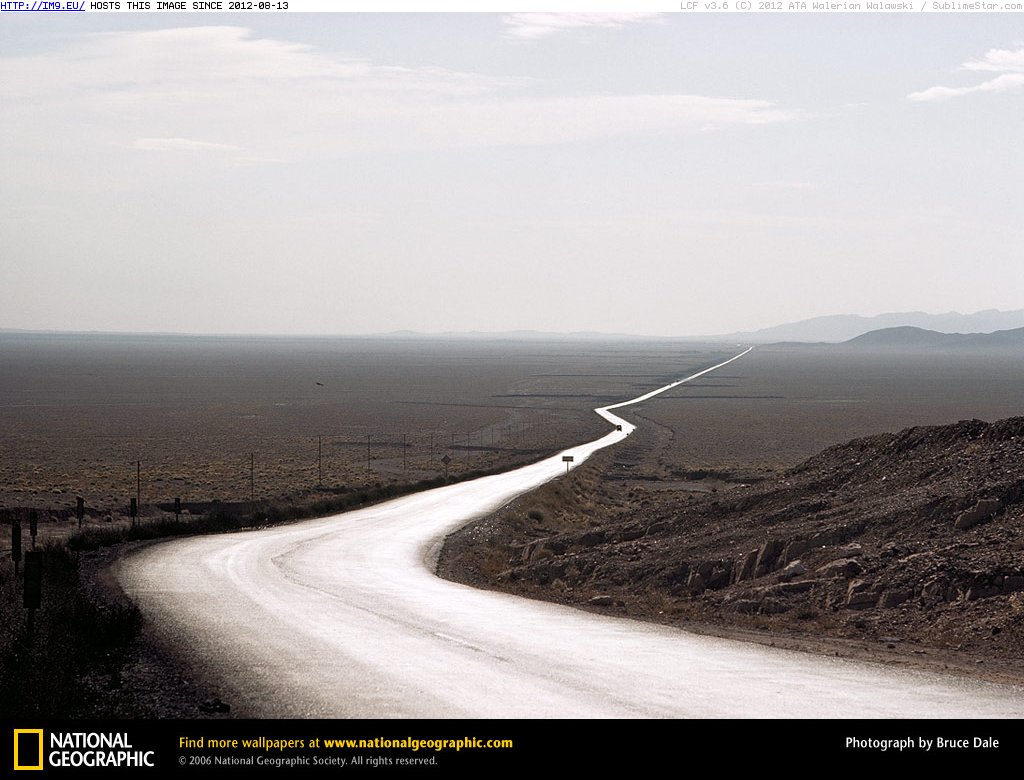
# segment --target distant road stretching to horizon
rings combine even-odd
[[[696,635],[670,627],[605,616],[452,583],[432,573],[446,534],[565,472],[564,454],[574,456],[573,466],[629,435],[635,427],[611,411],[644,400],[742,358],[749,348],[726,361],[634,399],[595,410],[619,430],[539,462],[501,474],[423,492],[353,512],[262,530],[179,539],[143,548],[121,560],[114,573],[160,635],[181,645],[204,674],[221,686],[238,716],[339,718],[694,717],[1016,718],[1024,716],[1024,688],[904,670]]]

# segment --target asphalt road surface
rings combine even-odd
[[[121,562],[114,574],[157,631],[178,645],[203,673],[221,686],[234,714],[253,717],[448,718],[568,717],[889,717],[1024,717],[1024,689],[787,651],[697,635],[662,626],[609,617],[451,583],[432,574],[445,534],[566,471],[561,455],[572,455],[574,467],[595,451],[627,436],[634,428],[610,410],[648,398],[700,375],[696,374],[645,396],[596,411],[622,430],[515,471],[424,492],[354,512],[262,530],[175,540],[141,549]]]

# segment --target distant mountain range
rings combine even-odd
[[[846,342],[868,333],[904,329],[920,332],[915,334],[905,333],[903,337],[907,339],[919,338],[918,344],[930,343],[931,336],[921,334],[960,334],[969,337],[1001,331],[1008,332],[1024,328],[1024,309],[1012,311],[987,310],[969,314],[956,313],[930,314],[922,312],[888,313],[870,317],[855,315],[838,315],[824,316],[775,326],[755,331],[709,336],[672,337],[586,331],[558,332],[527,330],[503,331],[421,332],[406,330],[370,334],[330,335],[213,334],[114,332],[89,331],[85,332],[34,330],[0,327],[0,335],[14,335],[177,337],[198,338],[303,338],[412,339],[435,340],[439,339],[533,341],[551,340],[634,341],[657,341],[682,339],[688,341],[724,341],[759,344],[785,342],[836,343]],[[876,337],[885,340],[896,337],[895,333]]]
[[[1012,347],[1024,347],[1024,327],[987,333],[945,333],[907,326],[875,330],[844,342],[842,346],[857,347]]]
[[[1012,311],[987,310],[969,314],[953,312],[941,314],[930,314],[922,312],[888,313],[870,317],[855,315],[839,315],[825,316],[771,327],[756,331],[730,334],[718,338],[744,342],[767,343],[785,341],[794,342],[845,342],[869,332],[906,327],[946,334],[980,334],[1024,328],[1024,309]]]

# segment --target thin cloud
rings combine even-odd
[[[536,41],[570,31],[588,28],[619,28],[633,24],[658,23],[662,18],[662,13],[644,12],[635,13],[524,13],[510,14],[503,17],[502,21],[505,26],[505,37],[517,41]]]
[[[131,148],[144,151],[197,152],[227,152],[232,153],[241,151],[240,147],[232,145],[200,141],[182,138],[141,138],[132,143]]]
[[[791,121],[799,117],[796,112],[785,110],[768,101],[715,98],[691,95],[629,95],[625,96],[594,96],[541,99],[515,99],[449,106],[416,118],[419,141],[429,147],[450,146],[528,146],[557,144],[611,137],[663,135],[675,133],[705,131],[728,125],[757,125]],[[394,137],[394,143],[401,143],[401,137]]]
[[[757,182],[755,186],[778,190],[806,191],[818,189],[819,185],[815,183],[806,181],[786,180],[777,180],[771,181]]]
[[[1024,48],[1016,50],[1007,50],[993,49],[988,51],[982,59],[969,61],[960,66],[959,70],[979,73],[981,72],[996,73],[1000,75],[976,85],[961,87],[934,86],[925,90],[909,94],[908,99],[919,102],[939,102],[974,93],[985,93],[996,94],[1014,91],[1024,86]]]
[[[128,90],[141,86],[152,88],[159,86],[170,92],[184,86],[193,87],[205,82],[215,86],[229,81],[237,85],[280,84],[299,80],[349,83],[383,92],[411,92],[459,97],[474,96],[503,83],[477,75],[430,67],[416,68],[376,65],[366,60],[327,54],[310,45],[254,37],[250,29],[233,26],[207,26],[81,35],[71,40],[65,48],[42,56],[0,58],[6,77],[0,84],[0,94],[11,97],[60,95],[90,88]],[[67,69],[63,76],[57,64]]]
[[[71,123],[77,128],[75,159],[80,167],[92,158],[105,175],[140,176],[150,172],[102,159],[102,150],[116,148],[152,152],[144,162],[173,176],[178,169],[160,162],[188,152],[230,167],[346,157],[374,151],[550,145],[609,138],[680,134],[730,126],[778,123],[799,120],[804,114],[769,101],[684,94],[538,96],[533,83],[431,67],[397,67],[344,56],[311,46],[255,37],[245,28],[218,26],[80,36],[44,56],[0,58],[0,67],[9,77],[0,82],[0,96],[5,102],[3,129],[10,146],[53,154],[52,143],[37,127]],[[97,156],[82,155],[80,150],[92,148]]]
[[[1024,47],[1015,51],[994,49],[988,51],[982,60],[970,61],[962,65],[961,69],[967,70],[1004,72],[1009,71],[1024,72]]]

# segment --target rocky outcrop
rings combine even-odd
[[[747,627],[830,633],[844,637],[897,636],[924,642],[931,636],[945,648],[985,635],[972,649],[982,652],[992,645],[995,627],[1007,648],[1009,633],[1024,634],[1024,549],[1019,542],[1024,515],[1024,420],[992,425],[979,421],[870,437],[832,448],[795,469],[708,496],[659,491],[663,504],[638,504],[613,516],[582,516],[576,531],[536,538],[546,530],[533,525],[504,561],[511,567],[496,578],[527,594],[550,593],[559,601],[623,610],[630,615],[653,614],[657,620],[730,620]]]
[[[960,513],[957,517],[954,523],[954,528],[958,530],[967,530],[992,517],[1001,507],[1001,502],[997,499],[984,499],[977,502],[972,508]]]
[[[863,567],[855,560],[851,558],[841,558],[829,562],[819,567],[815,573],[820,576],[828,578],[845,579],[858,575],[863,571]]]
[[[780,571],[779,576],[782,581],[787,582],[795,578],[803,575],[807,573],[807,568],[799,559],[788,564]]]
[[[849,609],[866,609],[875,607],[879,602],[879,594],[873,583],[865,580],[858,579],[852,581],[847,588],[846,607]]]

